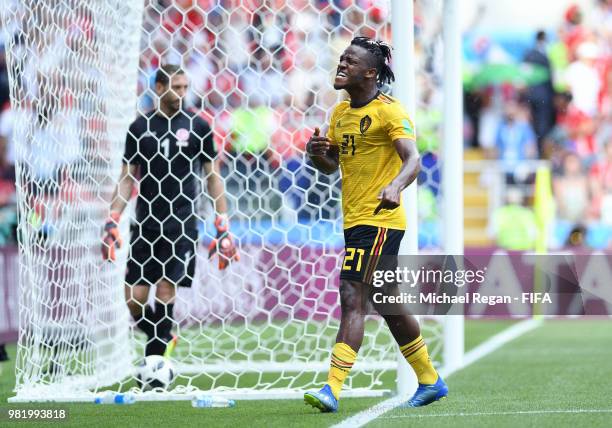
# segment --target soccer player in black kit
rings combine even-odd
[[[104,259],[115,260],[115,249],[121,247],[118,225],[120,217],[131,196],[134,180],[139,176],[139,191],[136,208],[136,222],[131,225],[131,241],[125,288],[127,305],[137,325],[147,336],[145,355],[163,355],[172,340],[173,310],[176,286],[190,286],[194,275],[198,236],[196,206],[200,190],[200,174],[203,169],[206,178],[209,196],[213,201],[217,216],[215,222],[217,237],[209,246],[209,258],[218,253],[220,269],[224,269],[232,260],[238,260],[238,255],[228,230],[227,207],[223,184],[214,162],[216,155],[211,129],[207,122],[195,113],[183,110],[182,101],[188,89],[188,78],[177,65],[164,65],[156,72],[155,89],[159,101],[156,109],[138,117],[131,125],[127,136],[121,176],[112,200],[109,218],[106,222],[102,250]],[[151,285],[157,285],[155,309],[147,305]]]

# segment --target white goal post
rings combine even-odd
[[[397,80],[393,92],[415,117],[418,100],[414,75],[417,64],[413,47],[412,2],[399,0],[352,1],[344,8],[312,1],[198,0],[95,1],[75,0],[0,0],[0,16],[7,45],[18,190],[20,274],[20,329],[16,367],[15,401],[92,401],[102,390],[131,391],[141,400],[188,399],[200,389],[236,399],[301,398],[303,390],[320,386],[325,380],[339,319],[338,278],[342,250],[339,175],[323,176],[308,164],[302,148],[314,126],[323,126],[341,95],[332,90],[329,79],[339,53],[354,35],[368,35],[394,42],[393,66]],[[200,242],[192,288],[179,288],[174,313],[179,342],[170,359],[179,373],[170,391],[139,392],[134,377],[138,362],[142,360],[145,337],[133,324],[125,303],[124,282],[134,201],[122,217],[120,227],[124,242],[115,263],[104,262],[100,254],[102,231],[120,171],[128,125],[156,104],[151,78],[160,63],[180,64],[192,82],[185,102],[211,124],[230,212],[232,230],[242,259],[221,272],[208,258],[206,247],[214,235],[210,198],[203,191],[199,210]],[[367,318],[365,339],[342,396],[381,396],[393,389],[405,395],[413,385],[407,363],[398,359],[397,346],[381,318]],[[437,202],[456,219],[439,222],[445,254],[462,254],[462,197],[449,197],[462,184],[461,104],[446,102],[444,158],[458,161],[442,163],[442,186]],[[433,359],[441,368],[460,366],[463,353],[463,317],[447,322],[442,317],[425,320],[423,330]],[[460,56],[456,1],[446,0],[450,12],[445,15],[446,99],[460,98]],[[418,252],[417,185],[406,192],[410,231],[402,248],[404,255]],[[441,0],[428,2],[441,15]]]

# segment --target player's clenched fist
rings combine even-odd
[[[115,261],[116,259],[116,250],[122,247],[122,240],[120,237],[118,223],[119,225],[120,213],[114,211],[110,213],[105,225],[102,248],[102,255],[104,260]]]
[[[320,129],[317,127],[312,135],[309,140],[306,147],[307,153],[312,156],[326,156],[332,144],[330,139],[324,136],[320,136]]]
[[[218,253],[219,262],[218,266],[220,270],[224,270],[233,261],[239,261],[240,258],[235,245],[229,232],[229,221],[226,215],[218,215],[215,221],[215,226],[217,230],[217,237],[209,244],[209,259]]]

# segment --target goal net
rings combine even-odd
[[[161,63],[181,64],[191,82],[185,104],[211,123],[234,235],[241,259],[222,272],[208,257],[207,245],[215,236],[210,197],[202,193],[199,206],[200,242],[192,287],[178,289],[174,313],[178,344],[171,357],[178,374],[169,392],[141,394],[142,399],[182,398],[199,389],[240,398],[293,398],[324,383],[339,322],[338,275],[343,252],[339,175],[323,176],[307,162],[303,147],[315,126],[323,126],[342,95],[331,89],[331,77],[341,52],[356,34],[391,40],[390,5],[386,0],[350,1],[161,0],[88,2],[81,0],[2,0],[2,22],[7,37],[18,178],[20,271],[20,329],[15,400],[89,400],[103,389],[137,392],[134,374],[144,354],[145,337],[134,325],[126,307],[123,288],[132,209],[124,212],[120,227],[125,244],[114,263],[103,262],[100,253],[102,229],[118,179],[128,125],[138,116],[157,106],[152,79]],[[358,361],[346,383],[344,395],[380,395],[396,387],[397,347],[381,318],[370,315]],[[440,243],[436,226],[439,175],[434,161],[422,177],[425,228],[421,234],[424,246],[434,247]],[[441,365],[444,342],[442,324],[433,320],[422,325],[432,357]],[[430,140],[439,134],[435,124],[429,135]]]
[[[16,395],[28,399],[60,399],[79,396],[79,392],[94,390],[102,385],[121,381],[130,375],[134,357],[129,336],[129,323],[117,268],[102,264],[100,258],[100,228],[108,212],[108,202],[118,174],[125,137],[137,99],[136,87],[143,6],[136,2],[112,0],[102,2],[25,0],[21,1],[3,0],[0,7],[5,38],[8,42],[7,57],[10,75],[13,139],[15,143],[18,205],[18,235],[20,258],[19,338],[16,367]]]

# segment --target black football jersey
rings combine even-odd
[[[196,204],[201,191],[202,163],[213,161],[216,155],[211,129],[206,121],[193,112],[180,112],[170,119],[157,111],[153,111],[137,118],[130,126],[126,141],[123,162],[132,165],[137,165],[140,171],[139,192],[136,208],[136,219],[141,228],[153,232],[158,232],[165,236],[174,237],[196,229]]]

